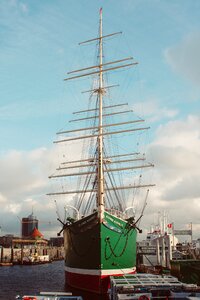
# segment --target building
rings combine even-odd
[[[22,218],[22,237],[30,237],[32,233],[35,228],[38,229],[38,222],[37,218],[33,215],[33,213],[26,218]]]
[[[0,246],[7,248],[11,247],[13,238],[17,238],[19,237],[14,237],[14,235],[10,234],[6,234],[8,235],[2,236],[0,238]]]
[[[50,247],[51,246],[61,247],[64,246],[64,238],[62,237],[51,237],[49,243]]]

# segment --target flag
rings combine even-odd
[[[99,13],[100,12],[101,15],[102,13],[102,8],[101,6]]]
[[[172,223],[170,223],[168,224],[167,225],[168,228],[172,228]]]

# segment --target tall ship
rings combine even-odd
[[[55,143],[59,145],[66,145],[66,152],[63,156],[63,160],[50,179],[57,182],[62,181],[60,190],[55,189],[49,194],[58,204],[60,199],[66,201],[64,219],[60,220],[62,224],[62,232],[64,236],[65,256],[65,270],[66,282],[69,286],[101,294],[106,293],[108,289],[110,276],[119,276],[136,272],[136,242],[139,225],[149,190],[154,185],[145,180],[144,171],[154,167],[152,163],[147,162],[144,152],[138,151],[139,142],[133,142],[136,134],[139,140],[143,132],[147,131],[150,127],[145,127],[143,118],[133,116],[133,110],[128,108],[128,103],[113,103],[110,94],[111,89],[119,85],[108,83],[108,73],[121,69],[128,69],[137,65],[132,57],[121,58],[111,61],[106,60],[104,50],[104,43],[110,40],[122,32],[104,34],[102,23],[102,9],[99,11],[99,27],[98,36],[80,43],[80,45],[95,43],[97,48],[97,54],[96,63],[91,66],[86,66],[80,69],[69,72],[65,81],[79,80],[83,78],[92,78],[92,86],[83,92],[89,94],[89,103],[87,108],[74,112],[76,118],[71,120],[69,124],[82,124],[77,127],[59,131]],[[144,190],[143,205],[140,215],[136,217],[134,203],[140,190]],[[66,160],[69,156],[73,158]],[[118,116],[122,118],[117,120]]]

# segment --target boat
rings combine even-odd
[[[158,220],[156,224],[152,224],[150,230],[147,234],[146,239],[138,242],[137,245],[137,255],[138,263],[137,267],[138,271],[145,272],[168,272],[170,269],[170,262],[173,258],[175,246],[178,242],[178,238],[174,235],[172,225],[174,223],[169,223],[165,212],[161,214],[159,211],[158,216]]]
[[[126,275],[119,277],[111,276],[111,286],[110,290],[109,295],[110,300],[139,300],[162,299],[180,299],[184,300],[189,299],[200,299],[200,287],[194,284],[188,284],[180,282],[177,278],[170,275],[166,275],[144,274],[140,274]]]
[[[9,262],[0,262],[0,266],[13,266],[13,263]]]
[[[45,255],[31,254],[33,255],[25,256],[23,258],[23,265],[35,265],[42,264],[51,263],[52,261],[49,256],[50,255]]]
[[[107,293],[110,282],[110,276],[136,273],[136,248],[137,232],[141,232],[139,224],[144,211],[149,190],[154,185],[144,181],[142,175],[145,170],[149,170],[153,167],[152,163],[146,162],[146,158],[143,152],[136,151],[137,141],[133,142],[132,138],[136,133],[140,139],[142,133],[148,131],[149,127],[141,126],[143,119],[134,115],[132,109],[123,110],[129,103],[119,103],[111,104],[108,96],[110,89],[119,85],[107,83],[105,74],[124,68],[128,69],[139,64],[131,57],[106,62],[103,52],[103,43],[121,33],[102,34],[103,12],[100,8],[99,17],[99,36],[80,43],[82,45],[97,43],[97,61],[95,65],[68,72],[68,77],[63,80],[68,81],[90,77],[94,78],[92,88],[83,92],[89,94],[89,105],[87,109],[83,109],[74,113],[78,118],[71,120],[69,124],[79,124],[86,120],[87,125],[82,125],[78,128],[62,130],[57,133],[57,139],[54,143],[58,145],[69,145],[58,168],[49,178],[57,183],[58,179],[63,180],[61,184],[63,190],[54,190],[49,194],[58,205],[59,197],[66,200],[64,221],[58,214],[58,220],[62,223],[62,228],[59,234],[63,233],[64,237],[65,257],[65,268],[66,282],[70,287],[100,294]],[[144,191],[143,204],[140,215],[136,218],[134,206],[132,203],[139,190]],[[123,147],[114,146],[114,149],[107,144],[112,143],[112,139],[119,141],[116,136],[120,137]],[[126,141],[131,147],[130,153],[124,151]],[[74,159],[66,160],[69,155],[74,156],[76,152],[80,155]],[[79,151],[77,142],[82,142],[84,151]],[[119,116],[123,117],[121,121],[112,121]],[[69,146],[74,149],[70,153]],[[76,188],[74,182],[78,178]]]
[[[25,295],[23,296],[17,295],[15,299],[22,300],[82,300],[84,299],[80,296],[75,296],[70,292],[41,292],[37,295]]]

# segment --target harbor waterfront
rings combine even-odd
[[[64,284],[64,261],[55,261],[50,264],[46,264],[29,266],[24,266],[18,265],[14,266],[2,267],[0,269],[0,300],[14,300],[17,294],[21,296],[27,294],[37,294],[41,291],[45,291],[52,292],[56,291],[59,292],[63,292],[72,291],[74,295],[83,295],[84,300],[88,300],[92,299],[92,295],[83,293],[79,291],[71,290]],[[95,299],[101,299],[107,300],[106,297],[99,297],[95,294]]]
[[[107,300],[109,299],[107,295],[100,295],[87,293],[83,291],[73,289],[65,285],[64,284],[64,270],[62,271],[64,265],[64,261],[55,261],[50,264],[46,264],[29,266],[22,266],[20,265],[4,267],[0,268],[0,300],[7,300],[16,299],[17,294],[21,296],[27,294],[32,294],[37,295],[41,292],[71,292],[75,296],[82,296],[84,300]],[[157,278],[158,281],[160,279],[155,276],[157,275],[145,274],[136,274],[137,278],[144,278],[145,276],[149,278]],[[115,276],[113,284],[119,280]],[[170,280],[171,283],[172,281],[169,276],[166,280]],[[174,278],[173,281],[176,282],[177,278]],[[161,282],[163,277],[160,277]],[[126,283],[124,287],[126,290]],[[128,280],[124,278],[123,280]],[[113,292],[116,290],[114,288]]]
[[[40,247],[34,245],[32,246],[25,246],[21,245],[21,247],[17,248],[6,248],[0,247],[0,266],[2,265],[15,264],[32,264],[50,262],[56,260],[60,260],[64,259],[64,251],[63,247],[40,246]]]
[[[50,264],[46,264],[29,266],[22,266],[18,265],[14,266],[2,267],[0,269],[0,300],[8,300],[15,299],[16,295],[22,295],[26,294],[37,293],[41,291],[64,291],[65,289],[63,282],[64,274],[61,270],[63,265],[63,261],[57,261]]]
[[[85,4],[81,1],[40,1],[2,0],[0,12],[1,25],[0,29],[1,43],[0,52],[1,70],[1,141],[0,164],[1,171],[0,190],[0,299],[37,300],[187,300],[200,299],[200,187],[197,183],[200,176],[200,84],[199,52],[200,48],[200,1],[158,1],[103,1],[99,3],[89,0]]]

